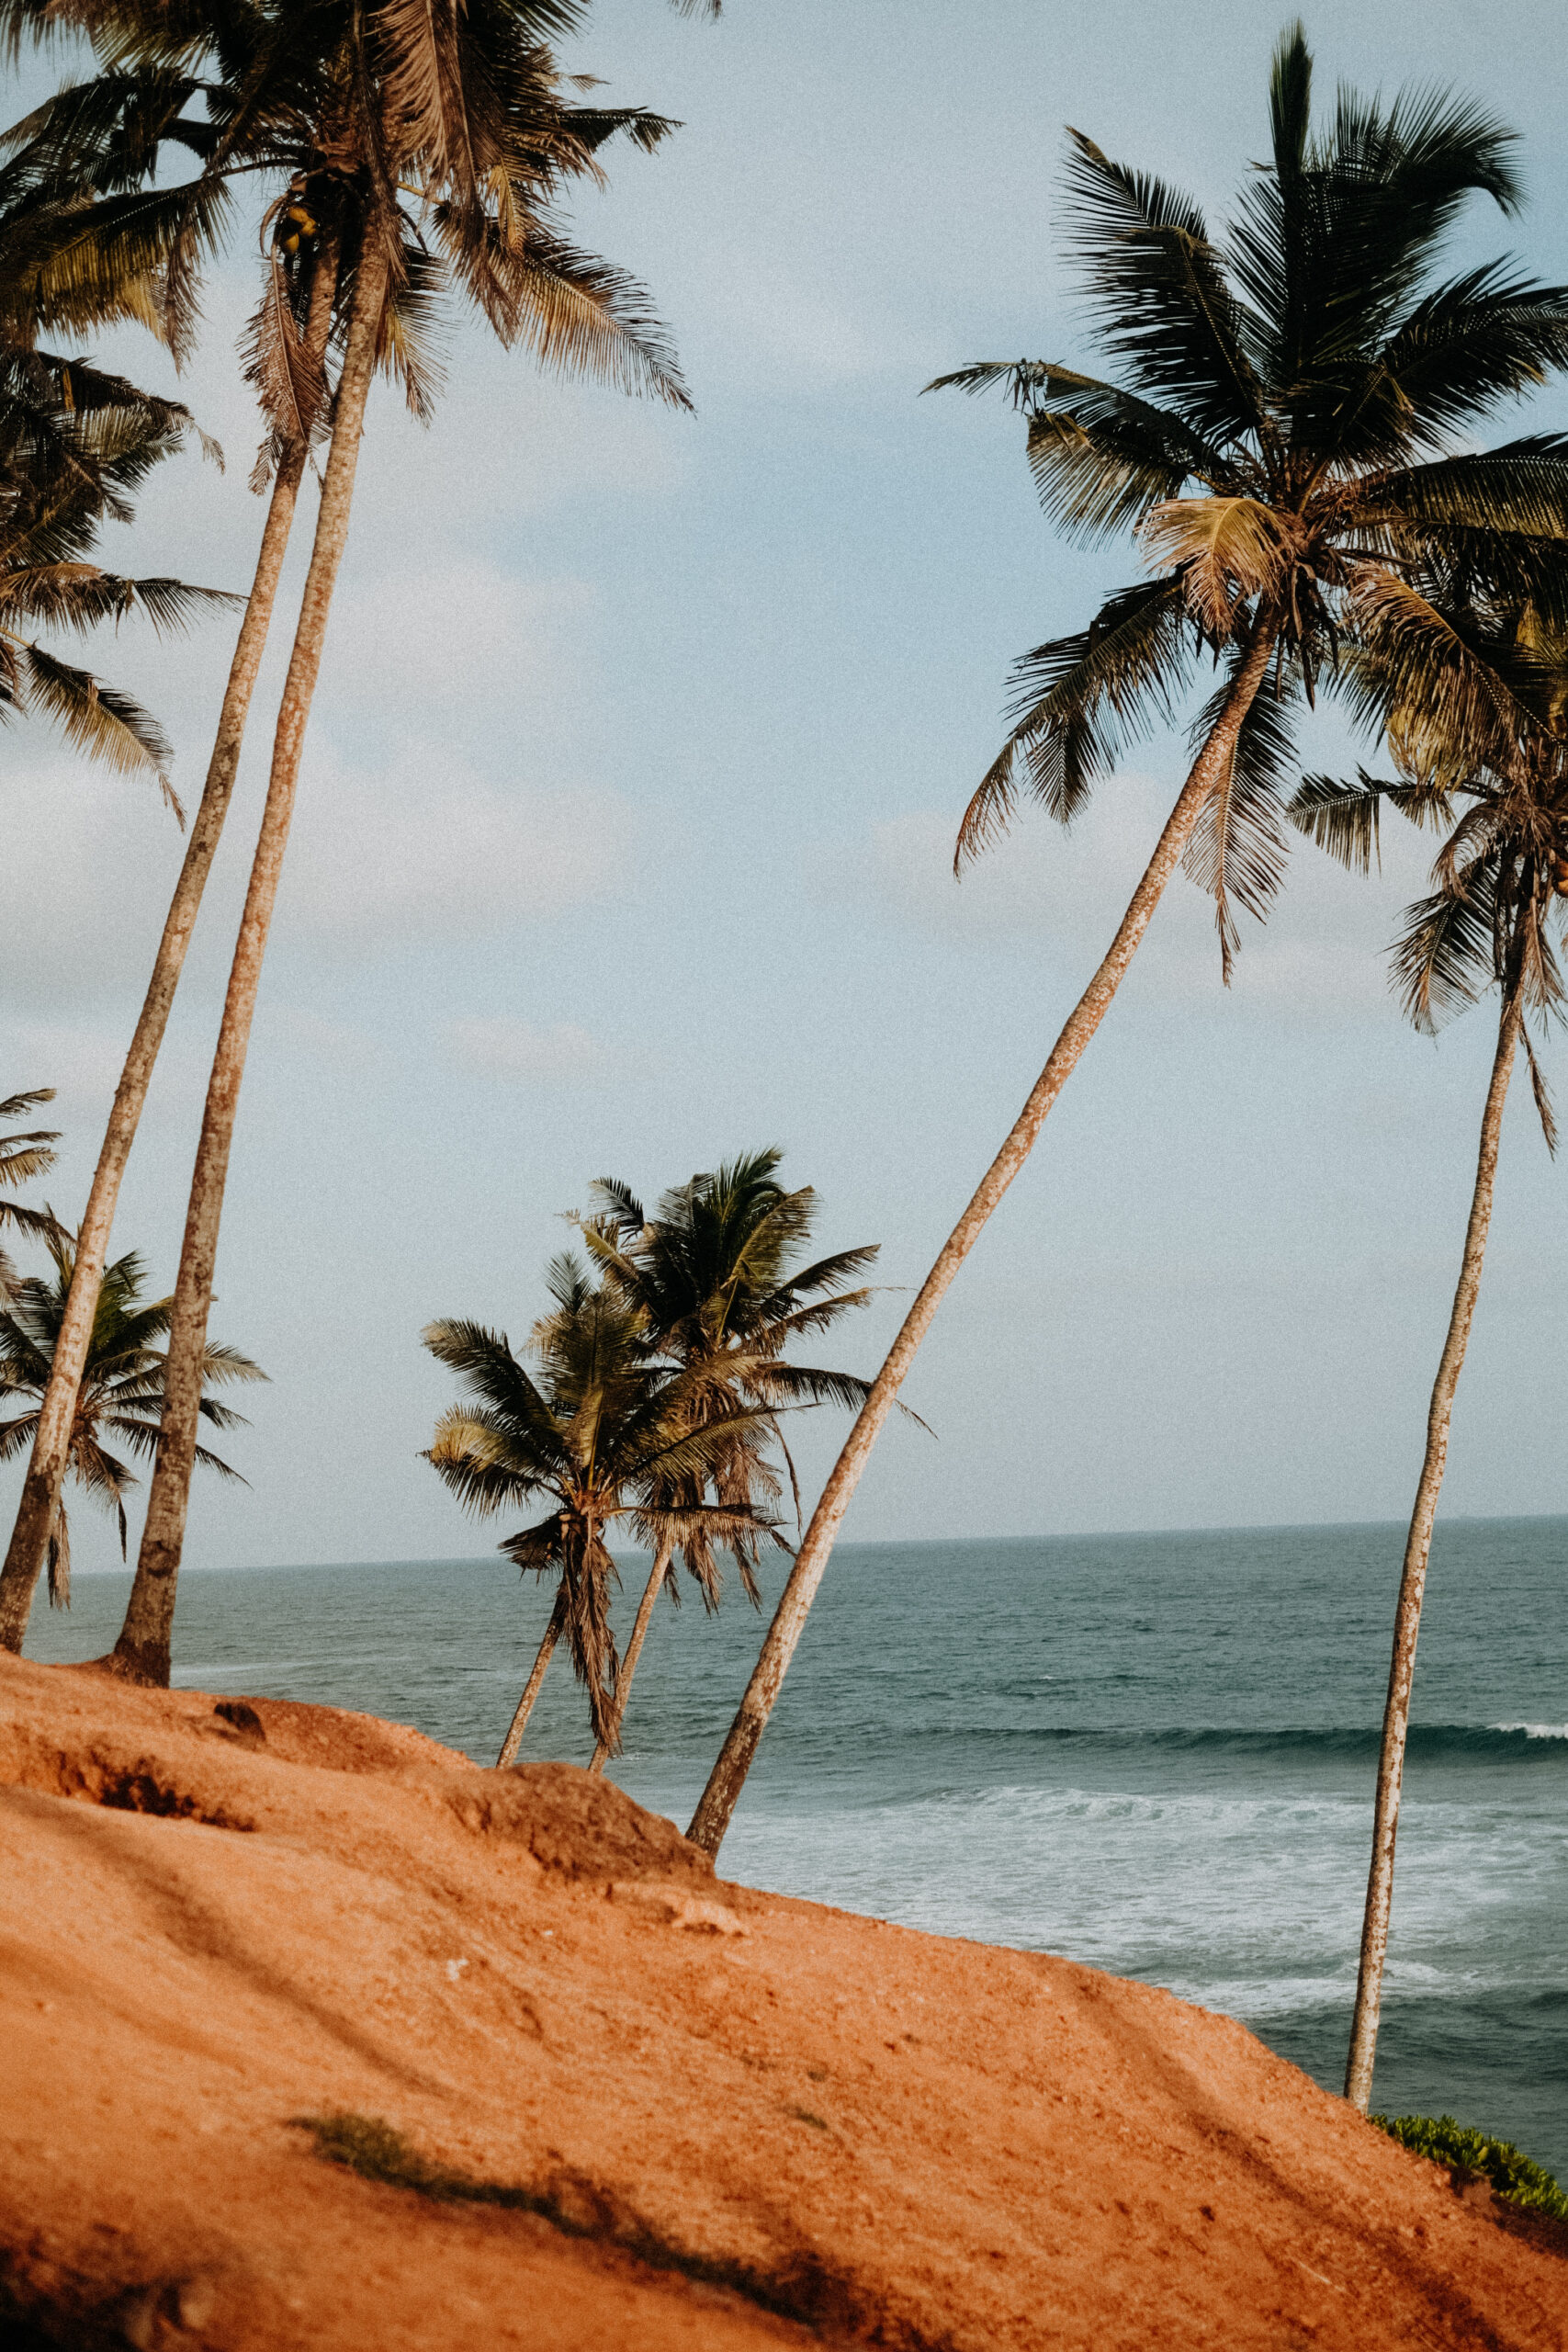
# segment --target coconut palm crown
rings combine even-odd
[[[302,12],[270,0],[235,0],[220,13],[180,0],[0,0],[0,28],[15,41],[69,26],[92,40],[101,70],[38,107],[8,134],[41,187],[91,180],[100,193],[54,277],[67,281],[73,256],[87,287],[114,276],[153,278],[160,288],[161,330],[177,354],[191,346],[201,266],[231,232],[238,195],[258,188],[264,289],[245,338],[246,368],[268,424],[255,478],[259,487],[290,439],[321,439],[328,426],[326,377],[305,335],[312,271],[324,254],[332,258],[335,345],[345,342],[358,260],[367,236],[382,247],[391,280],[378,335],[378,358],[423,420],[431,417],[441,379],[432,334],[449,295],[473,302],[506,345],[521,341],[547,364],[689,405],[669,343],[635,280],[570,244],[553,212],[571,181],[603,179],[596,152],[619,134],[649,150],[673,127],[647,109],[575,102],[548,43],[583,20],[584,0],[474,0],[462,9],[431,9],[397,0],[367,10],[338,0]],[[196,171],[177,180],[164,167],[170,149],[195,159]]]
[[[220,464],[222,457],[183,405],[147,392],[85,358],[43,348],[39,338],[56,331],[74,334],[132,320],[158,331],[160,317],[150,272],[106,267],[90,180],[69,166],[56,138],[20,141],[0,166],[0,719],[30,710],[59,724],[73,745],[124,772],[152,771],[177,811],[168,782],[169,746],[158,726],[132,699],[35,642],[33,628],[82,633],[141,610],[160,631],[181,628],[227,598],[166,578],[137,580],[102,570],[90,560],[102,522],[133,520],[133,494],[155,467],[193,439]]]
[[[760,1536],[769,1522],[750,1504],[684,1499],[740,1435],[764,1419],[757,1410],[739,1409],[697,1421],[702,1376],[650,1359],[641,1310],[568,1253],[552,1262],[547,1283],[556,1308],[535,1326],[528,1347],[540,1370],[537,1381],[516,1359],[504,1334],[464,1319],[434,1322],[422,1336],[433,1354],[461,1374],[471,1399],[445,1412],[425,1456],[465,1508],[483,1517],[513,1504],[549,1498],[548,1514],[500,1546],[525,1572],[558,1577],[556,1630],[565,1635],[578,1678],[587,1690],[596,1740],[615,1749],[617,1657],[609,1620],[610,1592],[617,1575],[604,1533],[616,1521],[653,1545]]]
[[[606,1178],[593,1187],[594,1213],[581,1224],[585,1245],[606,1282],[641,1314],[651,1349],[694,1374],[693,1406],[703,1417],[733,1413],[738,1407],[765,1408],[767,1419],[738,1430],[708,1472],[720,1501],[773,1505],[783,1486],[762,1450],[770,1438],[778,1444],[794,1485],[794,1470],[776,1415],[784,1409],[831,1402],[859,1408],[869,1385],[855,1374],[786,1362],[784,1351],[794,1340],[824,1333],[873,1295],[854,1280],[875,1263],[880,1245],[861,1245],[799,1266],[817,1216],[817,1197],[811,1186],[788,1190],[777,1181],[782,1151],[770,1148],[744,1155],[664,1193],[652,1218],[626,1184]],[[700,1521],[682,1548],[685,1564],[711,1609],[719,1600],[721,1574],[707,1525]],[[742,1526],[728,1544],[749,1597],[757,1601],[756,1544]],[[680,1600],[672,1566],[667,1589]]]
[[[1380,814],[1386,806],[1414,825],[1444,834],[1432,871],[1433,891],[1411,906],[1393,951],[1392,975],[1407,1018],[1428,1035],[1495,986],[1526,1015],[1549,1023],[1565,1002],[1560,937],[1568,922],[1568,630],[1549,625],[1533,606],[1450,605],[1444,614],[1450,627],[1496,675],[1501,691],[1467,735],[1437,734],[1424,709],[1393,716],[1387,739],[1397,774],[1385,780],[1359,768],[1355,778],[1305,777],[1286,809],[1292,825],[1352,871],[1367,874],[1380,851]],[[1545,1138],[1555,1148],[1555,1127],[1534,1044],[1520,1023]]]
[[[1310,125],[1311,61],[1299,25],[1282,38],[1269,85],[1271,154],[1253,175],[1223,236],[1182,192],[1120,164],[1076,131],[1068,171],[1067,227],[1088,290],[1091,325],[1118,380],[1038,361],[978,363],[937,380],[972,392],[1004,386],[1027,418],[1028,455],[1045,512],[1068,537],[1094,546],[1134,533],[1152,576],[1112,593],[1083,629],[1039,646],[1017,662],[1012,730],[970,802],[957,842],[959,866],[1006,828],[1021,789],[1068,823],[1130,744],[1179,715],[1203,656],[1218,662],[1222,679],[1193,727],[1201,741],[1258,642],[1269,648],[1269,682],[1250,705],[1233,756],[1186,845],[1187,868],[1213,897],[1226,976],[1237,940],[1235,910],[1261,915],[1280,883],[1287,852],[1281,801],[1296,715],[1323,688],[1344,692],[1357,718],[1376,723],[1402,697],[1461,722],[1492,698],[1490,678],[1423,587],[1434,567],[1489,594],[1524,595],[1562,615],[1568,565],[1568,436],[1540,432],[1477,451],[1470,436],[1500,401],[1529,392],[1568,360],[1568,290],[1535,283],[1501,260],[1438,277],[1446,233],[1472,192],[1517,209],[1512,135],[1477,107],[1438,92],[1402,95],[1390,105],[1343,91],[1327,129]],[[1378,657],[1363,666],[1342,660],[1356,646]]]
[[[123,1557],[127,1540],[126,1496],[138,1481],[127,1460],[109,1451],[106,1439],[117,1438],[143,1459],[157,1455],[164,1359],[157,1343],[166,1338],[172,1300],[145,1300],[146,1273],[142,1259],[131,1251],[106,1269],[72,1432],[69,1469],[77,1485],[116,1515]],[[0,1315],[0,1409],[20,1398],[40,1398],[45,1390],[73,1269],[74,1252],[69,1238],[55,1227],[48,1237],[53,1277],[28,1277],[16,1283]],[[231,1347],[209,1343],[204,1366],[203,1418],[220,1430],[244,1426],[243,1417],[205,1391],[210,1386],[266,1378],[252,1361]],[[51,1605],[70,1605],[70,1536],[63,1503],[57,1506],[47,1545]],[[0,1422],[0,1461],[9,1461],[30,1447],[38,1417],[37,1405]],[[243,1484],[241,1475],[207,1448],[197,1454],[205,1467]]]

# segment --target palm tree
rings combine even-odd
[[[1129,743],[1177,713],[1203,654],[1222,673],[1194,726],[1196,757],[1106,955],[1067,1020],[1028,1099],[916,1298],[820,1498],[747,1691],[696,1812],[691,1835],[716,1852],[861,1472],[941,1300],[1025,1159],[1059,1093],[1110,1008],[1173,870],[1182,859],[1213,896],[1224,967],[1235,947],[1235,910],[1262,913],[1283,872],[1282,781],[1295,711],[1332,686],[1346,648],[1379,648],[1382,680],[1424,668],[1439,678],[1456,718],[1486,698],[1485,674],[1412,583],[1412,569],[1437,546],[1529,578],[1564,567],[1568,439],[1541,435],[1478,453],[1469,440],[1476,419],[1568,361],[1568,291],[1531,285],[1495,263],[1438,284],[1433,277],[1449,227],[1472,191],[1516,208],[1509,133],[1466,103],[1428,93],[1382,103],[1341,93],[1331,131],[1312,133],[1310,59],[1299,26],[1286,32],[1272,64],[1270,162],[1251,174],[1226,236],[1214,238],[1194,201],[1073,135],[1067,220],[1099,337],[1123,380],[1107,382],[1048,362],[979,363],[939,380],[971,392],[1004,386],[1028,419],[1028,451],[1046,514],[1072,537],[1095,544],[1133,530],[1152,575],[1111,595],[1083,630],[1040,646],[1018,664],[1015,724],[969,805],[957,842],[960,865],[1009,824],[1021,786],[1066,824]]]
[[[19,1647],[39,1569],[43,1532],[53,1521],[120,1184],[233,788],[247,712],[260,663],[310,435],[320,427],[333,283],[311,261],[290,273],[275,258],[264,305],[270,338],[251,358],[271,420],[281,361],[292,390],[292,439],[273,421],[270,440],[277,466],[256,569],[231,667],[211,760],[139,1019],[122,1071],[77,1241],[75,1285],[57,1344],[18,1517],[0,1581],[0,1645]],[[51,321],[121,316],[138,319],[179,350],[188,339],[193,295],[189,265],[171,277],[167,264],[202,231],[217,227],[217,213],[203,189],[145,190],[166,141],[210,153],[211,125],[181,114],[194,97],[212,102],[220,87],[180,74],[110,74],[61,95],[9,135],[18,151],[0,179],[15,195],[12,216],[28,232],[11,243],[20,291],[5,304],[8,328],[26,353],[29,300]],[[163,741],[131,708],[125,731],[162,757]],[[38,13],[13,6],[0,15],[13,40]],[[82,379],[79,366],[66,379],[74,399]]]
[[[1451,623],[1497,671],[1501,687],[1490,726],[1466,742],[1416,710],[1388,730],[1404,772],[1399,780],[1307,778],[1288,810],[1293,822],[1352,870],[1370,871],[1384,802],[1416,825],[1450,830],[1433,868],[1434,892],[1409,908],[1392,966],[1407,1017],[1426,1035],[1496,987],[1499,1026],[1481,1124],[1477,1167],[1456,1290],[1430,1397],[1424,1454],[1402,1566],[1374,1806],[1374,1828],[1345,2096],[1363,2113],[1370,2107],[1392,1902],[1393,1866],[1418,1633],[1431,1538],[1446,1462],[1452,1411],[1483,1273],[1506,1099],[1517,1053],[1524,1050],[1548,1147],[1555,1149],[1555,1127],[1526,1017],[1548,1019],[1564,1004],[1563,978],[1550,930],[1554,914],[1561,930],[1568,890],[1568,630],[1527,607],[1482,612],[1457,608]]]
[[[177,70],[193,48],[212,53],[215,77],[187,89],[204,101],[212,130],[179,112],[161,119],[205,160],[186,190],[145,192],[121,227],[135,254],[164,252],[170,303],[186,302],[195,255],[220,224],[230,180],[260,172],[286,183],[263,217],[272,248],[264,299],[252,329],[248,368],[271,423],[266,458],[279,462],[248,641],[242,640],[214,761],[215,786],[201,855],[182,877],[107,1138],[86,1228],[92,1250],[72,1331],[79,1353],[124,1168],[232,783],[242,730],[306,449],[326,413],[323,356],[330,336],[343,347],[315,542],[276,737],[272,774],[206,1106],[175,1295],[164,1446],[156,1466],[136,1580],[116,1657],[126,1674],[164,1681],[195,1441],[199,1365],[237,1098],[332,594],[345,539],[365,401],[378,367],[397,376],[417,414],[430,414],[435,388],[428,341],[433,309],[449,286],[474,301],[505,344],[525,340],[541,359],[688,404],[672,361],[635,284],[565,243],[550,206],[570,179],[599,175],[595,151],[618,132],[652,148],[671,126],[644,111],[569,104],[541,32],[575,24],[581,0],[500,0],[439,15],[394,0],[368,15],[340,3],[302,16],[270,0],[210,19],[132,0],[76,0],[74,16],[118,63],[127,60],[185,104]],[[48,1408],[1,1583],[31,1590],[51,1492],[58,1489],[73,1367],[62,1348],[60,1382]],[[0,1599],[0,1642],[23,1609],[19,1589],[7,1611]],[[30,23],[33,0],[11,0]]]
[[[130,1252],[108,1267],[101,1288],[85,1375],[80,1386],[70,1440],[69,1468],[78,1486],[117,1515],[122,1558],[127,1540],[125,1497],[138,1480],[126,1461],[109,1451],[105,1437],[120,1439],[139,1456],[157,1455],[164,1358],[154,1343],[167,1333],[171,1300],[144,1301],[145,1272],[141,1259]],[[54,1279],[29,1277],[16,1284],[6,1306],[0,1309],[0,1405],[28,1396],[42,1399],[73,1272],[71,1238],[56,1232],[49,1238]],[[243,1418],[206,1392],[209,1385],[265,1378],[255,1364],[233,1349],[209,1345],[203,1369],[202,1416],[220,1430],[243,1426]],[[50,1529],[47,1548],[49,1592],[52,1607],[70,1606],[70,1539],[66,1509],[60,1500]],[[0,1423],[0,1462],[12,1460],[31,1443],[38,1418],[37,1407]],[[204,1465],[232,1480],[241,1476],[214,1453],[201,1447],[197,1456]]]
[[[0,1191],[16,1189],[47,1172],[59,1157],[51,1148],[59,1139],[60,1131],[16,1131],[0,1137]],[[43,1239],[52,1238],[59,1230],[51,1211],[0,1199],[0,1226]],[[16,1119],[54,1098],[55,1089],[46,1088],[16,1094],[0,1102],[0,1119]],[[0,1248],[0,1306],[9,1302],[17,1278],[16,1267],[6,1252]]]
[[[705,1476],[720,1502],[767,1510],[784,1489],[763,1450],[770,1437],[779,1444],[794,1483],[794,1469],[776,1418],[778,1411],[823,1402],[861,1405],[869,1385],[851,1374],[788,1363],[783,1351],[794,1340],[824,1332],[872,1294],[847,1285],[878,1256],[877,1245],[862,1246],[797,1268],[816,1218],[816,1194],[808,1186],[787,1192],[777,1179],[782,1152],[773,1148],[747,1154],[665,1193],[652,1221],[626,1183],[604,1179],[594,1187],[595,1215],[582,1225],[585,1242],[605,1282],[642,1315],[649,1351],[702,1377],[693,1399],[699,1420],[742,1408],[763,1408],[767,1419],[738,1430],[705,1472],[669,1482],[669,1500],[700,1503]],[[622,1726],[636,1668],[660,1589],[680,1604],[672,1539],[658,1546],[616,1681],[616,1726]],[[681,1549],[708,1610],[717,1607],[723,1579],[710,1529],[700,1521]],[[755,1533],[740,1526],[727,1542],[749,1599],[760,1606]],[[601,1739],[589,1769],[601,1772],[610,1750]]]
[[[504,1335],[467,1320],[437,1320],[422,1336],[434,1355],[461,1374],[473,1401],[448,1409],[425,1456],[465,1507],[481,1516],[547,1495],[548,1514],[500,1546],[525,1572],[558,1577],[553,1613],[497,1761],[511,1764],[554,1648],[564,1634],[579,1679],[587,1689],[595,1739],[612,1752],[618,1747],[617,1661],[609,1616],[610,1586],[616,1575],[603,1530],[622,1519],[655,1547],[682,1544],[752,1542],[771,1525],[749,1502],[706,1503],[683,1498],[688,1479],[701,1486],[735,1443],[766,1418],[757,1410],[737,1409],[697,1419],[705,1383],[702,1374],[663,1365],[650,1357],[645,1317],[619,1287],[594,1283],[580,1261],[564,1254],[549,1269],[548,1286],[557,1309],[536,1325],[529,1344],[542,1369],[538,1382],[517,1362]]]

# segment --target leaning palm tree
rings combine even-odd
[[[90,1349],[72,1428],[69,1462],[73,1480],[117,1517],[122,1558],[127,1545],[126,1496],[138,1481],[128,1462],[110,1451],[107,1439],[119,1439],[137,1455],[156,1457],[165,1361],[157,1342],[166,1337],[172,1301],[144,1301],[145,1272],[141,1260],[131,1252],[109,1266],[101,1287]],[[0,1314],[0,1409],[23,1397],[42,1399],[71,1283],[74,1248],[57,1228],[49,1240],[55,1271],[52,1280],[30,1276],[17,1284]],[[243,1417],[205,1391],[212,1385],[265,1378],[257,1366],[236,1350],[210,1345],[203,1371],[202,1416],[219,1430],[244,1426]],[[52,1607],[70,1606],[70,1532],[63,1500],[58,1501],[48,1538],[48,1589]],[[38,1406],[0,1422],[0,1462],[14,1459],[32,1442],[38,1417]],[[197,1454],[203,1465],[242,1484],[241,1475],[205,1447]]]
[[[60,1130],[14,1131],[0,1137],[0,1191],[12,1191],[47,1172],[59,1157],[51,1147],[59,1140]],[[51,1212],[15,1201],[0,1200],[0,1226],[38,1238],[51,1239],[59,1230]],[[54,1098],[55,1089],[47,1088],[18,1093],[0,1102],[0,1119],[17,1119]],[[17,1277],[15,1265],[4,1249],[0,1249],[0,1306],[10,1299]]]
[[[1065,1025],[1029,1098],[916,1297],[818,1502],[747,1691],[698,1807],[691,1835],[716,1852],[860,1475],[941,1300],[1032,1149],[1049,1112],[1111,1006],[1171,875],[1183,859],[1213,896],[1224,966],[1235,950],[1236,910],[1262,913],[1283,871],[1280,783],[1297,710],[1335,682],[1339,654],[1357,644],[1381,650],[1383,677],[1423,668],[1438,677],[1455,715],[1488,699],[1487,674],[1412,583],[1411,571],[1437,546],[1525,578],[1568,569],[1568,437],[1542,435],[1478,452],[1471,437],[1478,419],[1568,362],[1568,290],[1529,283],[1499,263],[1436,281],[1446,233],[1472,191],[1517,206],[1508,133],[1470,105],[1429,93],[1382,104],[1342,91],[1330,130],[1312,133],[1309,57],[1299,27],[1285,35],[1271,71],[1269,162],[1251,174],[1227,233],[1214,237],[1194,201],[1073,135],[1067,220],[1100,341],[1121,374],[1113,382],[1046,362],[981,363],[939,380],[971,392],[1003,386],[1028,418],[1028,451],[1046,513],[1070,536],[1093,544],[1134,532],[1151,575],[1111,594],[1082,631],[1042,645],[1020,662],[1014,727],[970,803],[958,840],[960,865],[1008,825],[1021,788],[1069,823],[1128,744],[1177,714],[1205,656],[1221,674],[1194,727],[1196,757],[1107,953]]]
[[[550,209],[570,180],[597,172],[592,151],[615,128],[656,145],[670,126],[635,110],[576,124],[553,57],[537,35],[575,22],[582,11],[559,0],[481,0],[438,17],[407,0],[390,0],[369,17],[345,8],[333,113],[320,130],[321,198],[306,180],[306,220],[344,183],[354,201],[353,237],[343,235],[341,265],[352,291],[313,548],[276,733],[269,786],[204,1109],[175,1295],[164,1432],[128,1613],[114,1652],[118,1670],[139,1680],[167,1681],[174,1601],[194,1457],[198,1378],[238,1094],[333,594],[346,539],[366,400],[376,366],[386,363],[424,401],[432,384],[421,340],[433,299],[448,284],[467,294],[506,344],[525,340],[546,360],[689,405],[663,337],[628,281],[565,244]]]
[[[140,321],[178,351],[188,342],[194,299],[190,251],[222,222],[208,173],[193,187],[148,188],[167,143],[211,158],[213,122],[183,114],[194,99],[215,118],[222,86],[176,71],[111,72],[62,94],[9,134],[10,157],[0,175],[0,198],[9,198],[9,270],[0,275],[0,321],[13,348],[11,368],[25,379],[38,370],[29,340],[39,324],[78,325],[119,317]],[[16,1526],[0,1578],[0,1645],[18,1648],[65,1467],[69,1436],[122,1178],[235,781],[246,715],[261,659],[310,435],[319,428],[330,308],[327,280],[310,264],[301,272],[272,271],[269,346],[254,349],[251,365],[276,407],[280,369],[292,385],[295,435],[280,451],[257,566],[232,659],[213,752],[147,991],[118,1084],[77,1241],[75,1284],[56,1349]],[[152,759],[165,749],[150,722],[111,702],[96,719],[101,731],[118,719],[126,760],[140,741]],[[9,38],[53,29],[64,10],[39,11],[12,0],[0,17]],[[108,40],[107,10],[90,27],[79,10],[72,22]],[[82,369],[72,366],[64,385],[79,408]],[[254,161],[243,139],[234,153]]]
[[[1448,831],[1433,870],[1434,892],[1409,908],[1392,966],[1407,1017],[1426,1035],[1496,988],[1498,1031],[1481,1123],[1477,1166],[1458,1281],[1428,1407],[1425,1449],[1402,1566],[1374,1804],[1374,1827],[1345,2096],[1364,2113],[1370,2106],[1391,1914],[1394,1858],[1418,1633],[1433,1527],[1445,1469],[1452,1412],[1482,1278],[1506,1094],[1518,1053],[1526,1055],[1548,1148],[1556,1148],[1550,1102],[1527,1023],[1560,1014],[1566,992],[1551,927],[1562,928],[1568,894],[1568,628],[1548,626],[1529,608],[1488,612],[1460,608],[1451,618],[1497,672],[1502,690],[1489,725],[1467,741],[1413,708],[1388,733],[1404,772],[1398,780],[1307,778],[1289,808],[1292,821],[1352,870],[1370,871],[1383,804],[1416,824]]]
[[[627,1185],[611,1179],[594,1185],[595,1213],[581,1224],[585,1243],[604,1281],[641,1314],[649,1350],[699,1376],[692,1405],[698,1422],[744,1408],[763,1408],[766,1420],[740,1427],[706,1469],[666,1480],[669,1501],[701,1502],[705,1479],[720,1502],[769,1511],[783,1495],[782,1482],[764,1449],[775,1442],[794,1483],[794,1470],[777,1413],[828,1402],[859,1406],[869,1385],[852,1374],[788,1363],[783,1351],[800,1337],[824,1333],[872,1295],[853,1281],[876,1261],[878,1245],[861,1246],[799,1266],[818,1209],[812,1187],[786,1190],[777,1179],[783,1153],[773,1148],[745,1155],[665,1193],[651,1220]],[[636,1669],[660,1590],[681,1602],[672,1536],[658,1545],[615,1683],[617,1725],[622,1726]],[[717,1606],[723,1577],[710,1527],[698,1520],[680,1549],[708,1610]],[[748,1598],[760,1606],[755,1532],[742,1523],[726,1540]],[[589,1769],[602,1771],[610,1749],[600,1740]]]
[[[578,1677],[587,1689],[595,1742],[617,1747],[616,1652],[609,1618],[610,1587],[617,1577],[604,1530],[622,1520],[656,1546],[701,1542],[754,1543],[769,1523],[750,1503],[694,1503],[683,1498],[688,1478],[700,1486],[734,1443],[764,1417],[743,1408],[696,1419],[703,1376],[650,1359],[646,1322],[637,1305],[609,1284],[595,1285],[581,1263],[567,1254],[552,1263],[547,1280],[556,1310],[536,1325],[529,1345],[541,1368],[537,1382],[514,1357],[505,1335],[463,1319],[434,1322],[422,1336],[434,1355],[461,1374],[473,1401],[448,1409],[425,1456],[466,1508],[480,1516],[547,1496],[548,1513],[500,1546],[525,1572],[558,1579],[552,1614],[497,1761],[512,1763],[555,1646],[564,1635]]]
[[[688,404],[662,335],[633,282],[567,243],[552,209],[572,179],[599,176],[596,150],[619,132],[652,148],[671,126],[645,111],[570,104],[542,33],[570,28],[584,13],[580,0],[502,0],[438,15],[392,0],[367,13],[340,3],[301,15],[271,0],[209,17],[139,0],[73,0],[73,15],[107,49],[110,63],[168,78],[192,47],[213,56],[215,75],[197,91],[214,124],[209,136],[183,112],[170,119],[204,164],[184,197],[153,189],[141,198],[143,233],[168,244],[165,276],[173,301],[216,223],[229,180],[252,173],[283,184],[263,216],[268,281],[251,336],[249,367],[270,422],[263,459],[278,465],[249,639],[237,650],[199,856],[182,876],[100,1162],[85,1232],[101,1265],[119,1182],[232,783],[239,742],[305,454],[328,415],[323,361],[329,335],[342,349],[313,550],[275,741],[272,774],[204,1114],[175,1296],[166,1421],[128,1616],[114,1655],[126,1674],[164,1680],[196,1431],[197,1377],[235,1111],[333,585],[344,547],[366,396],[378,368],[398,377],[416,414],[431,414],[436,381],[428,342],[433,309],[447,288],[473,301],[504,343],[526,342],[542,361]],[[62,1351],[62,1373],[29,1475],[1,1584],[31,1588],[50,1493],[58,1486],[72,1366]],[[91,1263],[84,1257],[84,1295],[73,1312],[77,1351],[90,1314]],[[0,1642],[22,1607],[19,1590],[7,1611],[0,1590]],[[12,0],[30,23],[39,14],[29,0]]]

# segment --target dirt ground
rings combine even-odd
[[[375,2352],[664,2352],[846,2341],[927,2349],[1219,2347],[1518,2346],[1568,2352],[1568,2233],[1520,2235],[1225,2019],[1066,1962],[928,1936],[722,1883],[670,1825],[570,1766],[485,1771],[407,1729],[324,1709],[130,1690],[94,1673],[0,1660],[0,2345]],[[431,2168],[513,2194],[512,2205],[434,2199],[328,2163],[301,2117],[382,2118]]]

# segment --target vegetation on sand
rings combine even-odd
[[[1412,2152],[1467,2175],[1487,2178],[1495,2193],[1506,2201],[1560,2221],[1568,2222],[1568,2199],[1553,2177],[1512,2143],[1461,2126],[1449,2114],[1437,2119],[1414,2115],[1393,2118],[1379,2114],[1369,2120]]]

